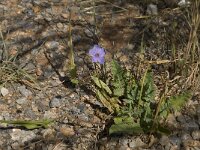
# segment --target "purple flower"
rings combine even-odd
[[[94,47],[93,48],[89,50],[89,54],[92,58],[92,62],[99,62],[100,64],[104,64],[104,60],[105,62],[104,58],[105,54],[105,50],[98,45],[94,45]]]

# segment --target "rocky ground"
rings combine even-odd
[[[98,3],[97,11],[99,15],[96,19],[98,26],[98,38],[94,32],[94,20],[91,6],[92,2],[84,1],[76,2],[72,0],[0,0],[0,27],[4,40],[0,40],[0,60],[2,60],[3,48],[7,51],[9,56],[17,57],[13,64],[10,65],[16,70],[27,70],[20,76],[24,76],[23,80],[17,80],[11,74],[7,75],[0,72],[2,84],[5,89],[1,89],[0,104],[0,120],[11,120],[22,119],[26,120],[53,119],[54,121],[48,129],[39,128],[41,129],[28,130],[11,126],[0,125],[0,150],[13,149],[17,150],[22,149],[50,150],[81,149],[95,149],[106,150],[110,149],[129,150],[135,149],[168,150],[200,150],[200,98],[197,96],[190,100],[182,113],[176,113],[168,117],[168,123],[174,130],[170,136],[162,135],[157,136],[153,134],[150,138],[150,143],[146,143],[148,135],[114,137],[110,137],[105,133],[107,120],[111,117],[104,110],[102,105],[95,97],[91,90],[80,87],[72,87],[67,78],[69,48],[67,43],[69,38],[69,26],[72,25],[72,37],[75,53],[75,61],[78,67],[79,80],[85,81],[85,85],[89,84],[87,79],[88,75],[92,68],[91,62],[88,56],[88,50],[97,42],[107,50],[106,61],[109,61],[113,53],[126,67],[130,68],[133,57],[137,52],[136,50],[141,43],[141,37],[145,34],[144,40],[152,51],[148,51],[149,56],[156,59],[158,54],[162,58],[167,57],[167,51],[156,46],[165,44],[162,34],[158,30],[164,31],[163,28],[171,24],[171,14],[164,16],[158,20],[153,19],[146,21],[146,15],[156,15],[161,12],[166,13],[170,10],[174,9],[173,14],[178,21],[182,21],[175,4],[164,3],[159,5],[150,4],[147,8],[143,8],[139,3],[125,3],[123,1],[115,3],[106,2]],[[155,41],[156,37],[160,39],[160,43]],[[185,35],[179,34],[180,38]],[[180,26],[184,26],[183,22]],[[7,85],[5,81],[9,82]]]

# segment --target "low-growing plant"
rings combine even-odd
[[[114,124],[109,128],[109,134],[113,134],[126,133],[130,134],[145,133],[159,132],[168,134],[170,132],[160,120],[164,118],[165,119],[171,111],[180,111],[180,109],[187,101],[192,95],[188,92],[183,92],[179,94],[168,97],[161,93],[161,98],[156,101],[156,93],[158,92],[155,87],[153,73],[150,68],[150,64],[147,64],[147,68],[145,70],[143,75],[139,78],[135,76],[132,72],[120,66],[118,62],[112,59],[110,66],[110,70],[106,67],[107,72],[102,73],[93,75],[91,77],[95,87],[95,92],[98,98],[101,102],[113,115]],[[100,69],[101,68],[105,67],[104,61],[101,62],[105,54],[101,55],[103,48],[95,45],[92,51],[97,53],[94,55],[90,54],[95,65],[101,65]]]

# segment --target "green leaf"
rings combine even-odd
[[[53,122],[52,120],[40,120],[32,121],[20,120],[12,121],[0,120],[0,123],[4,123],[13,125],[25,127],[27,129],[34,129],[44,127],[42,128],[47,128],[49,124]]]
[[[79,81],[78,82],[77,75],[77,70],[76,65],[73,65],[70,69],[69,73],[70,71],[70,79],[73,84],[77,85]]]
[[[113,90],[113,94],[118,97],[125,95],[124,94],[124,90],[126,89],[122,87],[120,88],[116,88]],[[119,86],[118,85],[118,87],[119,87]]]
[[[154,101],[155,95],[155,89],[153,77],[152,72],[147,72],[145,79],[144,86],[143,84],[144,88],[143,90],[144,92],[142,99],[146,101],[146,102],[150,102]]]
[[[118,98],[114,97],[110,98],[110,101],[109,101],[111,105],[117,113],[118,112],[120,111],[120,105],[118,104],[121,104]]]
[[[111,71],[114,77],[120,77],[121,79],[123,72],[123,70],[119,64],[114,60],[112,60],[111,65]]]
[[[115,124],[114,124],[110,127],[109,132],[110,136],[112,134],[138,134],[143,133],[143,129],[141,128],[139,123],[135,123],[131,117],[116,117],[118,118],[114,118],[114,120]]]
[[[164,127],[160,125],[158,125],[158,127],[157,132],[158,132],[162,134],[170,135],[171,133],[171,131],[165,127]]]
[[[160,112],[159,112],[158,116],[161,118],[167,118],[168,115],[170,111],[169,108],[172,106],[169,105],[169,101],[165,101],[165,99],[161,104]]]
[[[102,94],[98,89],[96,93],[99,99],[104,106],[105,107],[112,113],[115,111],[109,101],[107,101],[111,98],[109,96],[102,92]]]
[[[184,92],[184,93],[174,96],[170,97],[168,101],[169,101],[171,108],[175,111],[180,111],[181,109],[192,96],[191,93],[187,92]]]
[[[98,78],[93,76],[91,77],[94,82],[100,89],[104,89],[107,93],[111,95],[112,93],[112,92],[108,86],[108,85]]]
[[[111,71],[113,78],[112,84],[114,88],[113,93],[114,95],[119,97],[124,95],[126,83],[127,77],[125,76],[125,72],[117,62],[113,60],[111,63]]]
[[[124,116],[120,117],[116,117],[114,118],[114,122],[115,124],[128,123],[132,123],[133,122],[133,118],[131,117]]]

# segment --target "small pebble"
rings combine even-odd
[[[69,18],[69,14],[68,13],[64,13],[61,15],[64,19],[68,19]]]
[[[60,29],[61,28],[63,28],[63,24],[61,23],[57,23],[57,27]]]
[[[140,138],[137,138],[133,140],[129,143],[129,147],[131,148],[135,148],[145,146],[146,144],[142,142]]]
[[[49,49],[53,49],[58,47],[59,45],[59,43],[55,41],[49,41],[45,43],[45,47]]]
[[[75,132],[73,128],[67,127],[62,127],[61,126],[60,131],[63,135],[67,137],[75,135]]]
[[[196,120],[191,120],[191,121],[187,123],[182,125],[185,130],[188,131],[198,130],[199,129],[199,125],[194,121]]]
[[[55,119],[59,116],[56,114],[56,112],[49,111],[45,111],[44,116],[43,118],[46,119]]]
[[[161,141],[159,141],[162,146],[167,145],[169,143],[169,139],[168,136],[164,135],[163,135],[160,140]]]
[[[16,100],[17,104],[21,105],[26,104],[27,104],[28,101],[26,97],[21,97],[23,98],[20,98]]]
[[[200,140],[200,130],[195,130],[197,131],[193,131],[192,134],[192,138],[195,140]]]
[[[182,142],[183,141],[191,140],[192,139],[190,135],[191,134],[186,133],[182,133],[181,138]]]
[[[3,87],[2,86],[1,91],[2,96],[7,96],[5,95],[9,94],[9,90]]]
[[[13,150],[17,150],[20,149],[20,144],[17,142],[15,142],[11,144],[11,146]]]
[[[18,142],[23,143],[30,141],[36,137],[36,133],[35,135],[34,131],[27,131],[19,129],[13,129],[11,133],[10,132],[11,139]]]
[[[169,138],[171,143],[174,145],[180,145],[181,144],[181,140],[178,136],[174,135]]]
[[[57,97],[54,98],[50,101],[49,106],[52,108],[56,107],[60,107],[62,103],[61,99],[59,98],[55,98]]]
[[[18,88],[20,92],[23,96],[27,97],[33,94],[32,93],[30,90],[28,90],[24,85],[19,87]]]
[[[147,14],[152,15],[157,15],[158,14],[158,10],[157,5],[151,4],[150,3],[147,7]]]

